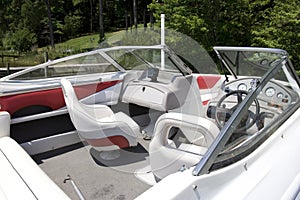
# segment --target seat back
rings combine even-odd
[[[161,179],[170,174],[179,171],[183,167],[188,168],[198,163],[219,132],[219,128],[212,122],[204,118],[186,114],[178,113],[166,113],[157,120],[154,131],[154,136],[149,147],[149,151],[150,163],[152,171],[157,178]],[[180,139],[179,143],[175,144],[174,141],[167,139],[172,128],[180,129],[185,137]],[[198,143],[204,138],[205,142]],[[183,140],[189,140],[189,143],[188,143]]]
[[[65,79],[61,79],[61,83],[64,97],[71,120],[77,131],[80,136],[84,139],[90,144],[95,147],[103,147],[116,145],[122,148],[133,146],[137,145],[137,134],[139,130],[137,124],[129,117],[123,113],[120,112],[115,114],[113,112],[108,106],[104,105],[87,105],[80,102],[77,97],[73,87],[69,81]]]
[[[95,122],[95,115],[96,115],[95,111],[89,110],[91,111],[87,111],[82,103],[80,103],[77,97],[73,87],[69,81],[65,79],[62,79],[61,82],[62,89],[65,102],[72,122],[76,129],[79,133],[84,132],[92,131],[96,129],[99,129],[99,125]]]

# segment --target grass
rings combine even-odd
[[[99,47],[99,33],[95,34],[90,34],[71,39],[61,43],[56,43],[54,50],[49,46],[34,49],[30,52],[26,53],[22,53],[19,57],[14,58],[10,57],[4,57],[3,60],[0,56],[0,67],[6,67],[8,62],[11,67],[26,66],[33,66],[45,62],[45,55],[47,52],[48,58],[52,60],[70,55],[88,51],[95,49]],[[120,39],[120,33],[124,32],[124,30],[113,32],[105,33],[105,37],[110,44],[117,43]],[[9,55],[13,53],[17,55],[17,52],[1,52],[0,50],[0,55],[4,54]],[[143,29],[143,25],[139,24],[139,29]],[[148,27],[150,27],[150,23],[149,25]]]
[[[49,46],[38,49],[38,52],[47,52],[51,53],[51,51],[64,54],[71,54],[74,52],[81,52],[86,51],[86,50],[95,48],[98,46],[99,36],[98,34],[93,34],[89,35],[83,36],[80,37],[68,40],[62,43],[59,43],[55,44],[55,49],[51,49],[51,47]]]
[[[65,53],[69,54],[78,53],[91,50],[97,48],[99,45],[99,34],[89,34],[91,35],[87,35],[72,39],[65,41],[66,42],[56,44],[54,49],[52,50],[61,53]],[[108,38],[120,32],[118,31],[118,32],[107,33],[106,32],[105,37]],[[48,51],[52,51],[49,46],[47,47],[45,47],[38,50],[43,52]]]
[[[99,34],[91,34],[83,36],[77,38],[71,39],[64,42],[55,44],[55,48],[53,49],[49,46],[44,47],[35,49],[33,51],[23,54],[18,57],[13,58],[9,57],[0,58],[0,67],[6,67],[8,62],[10,67],[27,66],[33,66],[45,62],[45,54],[48,53],[48,59],[55,59],[63,57],[70,55],[88,51],[95,49],[99,46]],[[115,35],[121,31],[116,32],[106,33],[104,37],[109,38]],[[9,55],[14,54],[11,52],[0,52],[0,55],[4,54],[5,55]]]

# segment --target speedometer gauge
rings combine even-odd
[[[280,92],[277,94],[277,98],[282,99],[284,97],[283,93]]]
[[[238,85],[237,89],[240,90],[246,91],[247,89],[247,85],[244,83],[242,83]]]
[[[267,97],[271,97],[275,95],[276,92],[274,88],[272,87],[270,87],[265,90],[265,94]]]

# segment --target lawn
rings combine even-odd
[[[95,49],[99,46],[99,34],[88,34],[90,35],[81,36],[77,38],[71,39],[64,42],[55,44],[55,48],[53,50],[50,46],[34,49],[31,52],[23,53],[18,57],[2,57],[2,55],[18,55],[17,52],[7,52],[9,51],[1,52],[0,50],[0,67],[7,67],[8,64],[11,67],[27,66],[31,66],[39,64],[45,62],[45,58],[48,57],[48,59],[55,59],[70,55],[88,51]],[[109,38],[112,36],[117,35],[120,31],[117,32],[107,33],[105,38]]]

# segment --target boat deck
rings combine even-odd
[[[133,199],[152,186],[139,179],[139,173],[142,177],[144,173],[148,178],[149,183],[154,181],[154,177],[149,172],[149,155],[147,150],[148,148],[149,141],[140,139],[138,146],[120,150],[120,157],[114,160],[102,160],[99,156],[99,152],[81,143],[49,152],[33,156],[33,158],[51,179],[73,200],[80,198],[75,189],[77,186],[85,199],[93,200],[94,199],[119,199],[117,200]],[[74,189],[73,182],[76,185]],[[72,180],[68,180],[70,176]]]

